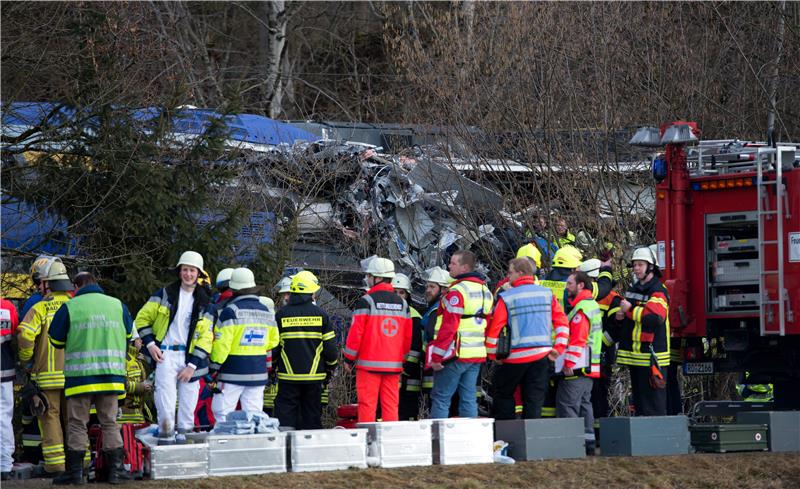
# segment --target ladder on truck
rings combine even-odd
[[[795,148],[790,146],[779,146],[775,148],[763,147],[757,149],[756,157],[757,183],[757,210],[760,270],[759,283],[759,318],[761,335],[776,335],[785,336],[786,320],[793,321],[788,292],[785,288],[784,277],[784,266],[785,256],[783,224],[785,219],[791,218],[787,192],[783,179],[783,166],[785,162],[794,162]],[[768,269],[766,256],[771,252],[775,254],[778,266],[774,269]],[[774,239],[767,239],[767,224],[774,221],[775,233]],[[770,206],[770,193],[775,195],[775,209]],[[771,296],[768,284],[773,286],[774,292]],[[774,174],[769,174],[770,164],[774,169]],[[777,318],[774,312],[777,308]]]

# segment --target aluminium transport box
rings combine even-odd
[[[688,418],[684,416],[641,416],[639,417],[613,417],[600,419],[600,447],[602,455],[621,456],[651,456],[688,454],[690,450],[690,439],[688,425]]]
[[[287,431],[290,454],[290,471],[295,472],[337,470],[345,470],[351,468],[366,468],[367,434],[367,429],[321,429],[317,430]]]
[[[358,428],[366,428],[368,432],[368,455],[378,457],[380,466],[385,468],[411,466],[425,466],[432,465],[432,423],[429,419],[420,421],[405,421],[358,423]]]
[[[800,411],[752,411],[750,412],[741,412],[737,414],[737,423],[748,424],[763,424],[768,426],[768,432],[767,436],[770,451],[775,452],[800,452]]]
[[[434,419],[432,432],[433,444],[433,460],[435,464],[449,465],[454,464],[470,464],[493,463],[494,459],[494,418],[449,418],[447,419]]]
[[[270,433],[241,435],[223,434],[211,434],[205,439],[208,446],[208,475],[242,475],[287,472],[286,432]]]
[[[154,480],[167,479],[189,479],[206,477],[208,473],[208,445],[204,443],[195,443],[158,446],[156,437],[148,436],[137,437],[143,443],[144,473]]]
[[[586,454],[584,426],[583,418],[545,418],[537,419],[496,420],[495,425],[496,439],[509,442],[508,455],[515,460],[520,461],[585,458]]]
[[[767,436],[767,425],[757,424],[697,424],[690,427],[692,445],[697,451],[721,453],[743,451],[768,451]]]

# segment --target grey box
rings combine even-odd
[[[274,433],[243,435],[209,435],[206,440],[209,452],[208,475],[242,475],[272,473],[287,472],[286,432]]]
[[[156,438],[150,436],[138,437],[143,444],[144,471],[153,480],[166,479],[189,479],[205,477],[208,475],[208,445],[204,443],[194,443],[182,445],[176,445],[158,446]]]
[[[690,436],[688,428],[688,420],[686,416],[654,416],[652,417],[616,417],[600,419],[600,447],[602,455],[619,456],[650,456],[688,454],[690,449]]]
[[[753,411],[749,412],[742,412],[737,414],[737,423],[748,424],[764,424],[768,426],[768,434],[767,432],[769,450],[775,452],[796,452],[800,451],[800,411]]]
[[[496,439],[509,442],[508,455],[517,461],[585,458],[585,439],[583,418],[551,418],[548,419],[507,420],[496,421],[495,426]]]
[[[404,421],[391,422],[357,423],[358,428],[367,428],[368,452],[369,457],[378,457],[380,467],[432,466],[432,424],[430,420]]]
[[[311,430],[291,431],[287,432],[290,455],[290,471],[297,472],[335,470],[345,470],[351,468],[366,468],[367,434],[367,429],[322,429],[320,430]]]
[[[434,419],[432,431],[433,451],[433,463],[446,465],[455,464],[470,464],[493,463],[494,459],[494,438],[493,433],[494,419],[488,418],[451,418],[447,419]]]

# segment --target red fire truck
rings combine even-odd
[[[684,374],[703,374],[728,371],[748,371],[751,384],[774,383],[775,407],[800,407],[800,167],[798,144],[750,142],[735,140],[698,141],[699,130],[694,122],[673,122],[657,128],[641,128],[630,143],[645,146],[665,146],[665,151],[653,159],[653,174],[656,179],[656,230],[658,257],[671,298],[669,317],[674,345],[684,338]]]

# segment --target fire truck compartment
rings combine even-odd
[[[761,271],[761,263],[759,258],[758,229],[755,212],[740,212],[738,213],[712,214],[706,215],[705,235],[706,241],[705,252],[708,284],[707,293],[707,313],[754,311],[759,307],[759,278]]]

